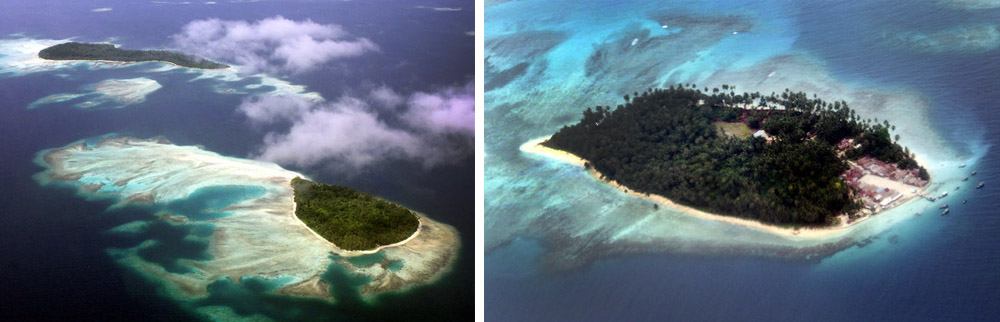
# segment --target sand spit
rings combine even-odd
[[[291,179],[301,175],[270,163],[221,156],[194,146],[177,146],[162,138],[146,140],[124,137],[110,137],[95,143],[79,142],[40,152],[36,162],[48,169],[35,176],[41,184],[63,183],[74,186],[81,195],[90,198],[112,198],[118,200],[117,206],[136,204],[164,204],[187,197],[200,188],[223,186],[257,186],[265,191],[259,196],[238,201],[222,209],[228,216],[206,220],[180,219],[181,214],[162,215],[154,217],[176,225],[212,224],[212,235],[205,237],[211,258],[206,260],[179,259],[178,264],[192,270],[186,273],[170,272],[161,265],[143,260],[138,254],[141,249],[155,246],[158,240],[148,240],[132,248],[108,250],[117,261],[161,283],[169,294],[184,299],[208,296],[207,286],[223,278],[236,283],[249,276],[286,282],[274,292],[281,294],[332,299],[330,285],[320,278],[331,263],[342,266],[350,273],[368,276],[373,281],[363,286],[362,293],[368,297],[384,292],[403,290],[414,285],[433,281],[449,270],[457,255],[459,238],[454,228],[422,215],[419,233],[402,244],[382,249],[383,262],[365,266],[354,266],[346,259],[361,253],[342,250],[314,234],[294,216]],[[403,261],[402,269],[394,270],[384,268],[392,261]],[[117,229],[141,234],[138,224]]]

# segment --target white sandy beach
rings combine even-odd
[[[371,254],[377,253],[383,249],[401,246],[412,240],[418,236],[424,224],[423,220],[423,216],[418,216],[418,227],[411,236],[399,242],[387,245],[382,245],[370,250],[347,250],[341,248],[331,241],[325,238],[313,230],[296,216],[296,210],[297,204],[292,201],[292,207],[291,214],[298,222],[303,227],[309,231],[318,238],[327,241],[329,245],[339,250],[342,255],[347,256],[351,256]]]
[[[638,193],[633,190],[614,181],[602,179],[603,175],[592,168],[588,171],[595,178],[613,186],[632,196],[648,199],[669,208],[691,216],[745,227],[789,238],[824,238],[839,235],[847,232],[853,227],[871,217],[865,216],[848,224],[844,223],[832,227],[816,228],[793,228],[766,224],[758,221],[715,214],[707,212],[691,207],[679,204],[663,196],[653,194],[647,195]],[[546,147],[540,144],[548,140],[551,136],[547,136],[528,141],[520,146],[520,151],[535,154],[582,167],[586,161],[571,153]],[[908,189],[900,190],[905,195],[894,203],[893,206],[902,204],[910,200],[916,195]],[[913,187],[878,177],[878,184],[888,181],[911,188]],[[897,189],[896,185],[891,185],[892,189]]]

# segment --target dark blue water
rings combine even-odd
[[[155,220],[141,238],[106,232],[126,222],[153,219],[154,210],[138,207],[107,210],[112,200],[87,201],[71,189],[40,185],[30,177],[43,169],[31,162],[38,151],[109,133],[146,138],[162,135],[178,145],[203,145],[207,150],[230,156],[246,157],[257,153],[266,131],[252,127],[235,110],[243,96],[214,94],[211,81],[187,82],[193,75],[172,72],[149,75],[143,65],[121,69],[99,70],[75,69],[0,78],[0,160],[0,279],[0,320],[189,320],[195,318],[190,310],[159,294],[156,284],[115,263],[107,248],[130,248],[149,238],[160,243],[139,255],[177,273],[189,268],[176,264],[177,258],[197,259],[211,256],[201,239],[211,231],[210,225],[175,226]],[[253,20],[280,15],[290,19],[340,24],[353,35],[370,38],[382,51],[343,63],[336,62],[318,71],[286,78],[330,98],[384,84],[402,93],[462,85],[473,78],[473,38],[464,34],[474,23],[471,2],[431,1],[430,6],[463,7],[463,11],[442,19],[434,11],[414,9],[413,5],[388,1],[365,2],[311,1],[236,3],[221,1],[216,5],[157,5],[146,2],[122,1],[83,2],[40,1],[0,3],[0,35],[19,33],[42,40],[75,37],[83,41],[102,41],[114,36],[123,46],[140,48],[167,45],[170,36],[191,20],[210,18]],[[463,246],[452,272],[437,282],[402,293],[379,296],[374,304],[350,300],[358,282],[344,282],[346,290],[332,290],[346,300],[336,307],[321,301],[274,296],[266,282],[251,280],[236,287],[229,283],[214,283],[209,298],[194,305],[225,305],[244,317],[254,315],[277,319],[348,320],[446,320],[471,316],[473,304],[473,161],[471,154],[462,156],[458,162],[430,169],[402,161],[384,163],[359,175],[334,174],[323,168],[289,168],[326,183],[349,186],[393,200],[459,229]],[[34,100],[55,93],[78,92],[83,85],[110,78],[151,77],[164,86],[141,103],[118,109],[87,111],[74,108],[68,103],[48,104],[32,111],[25,108]],[[225,214],[200,211],[231,202],[228,192],[202,191],[201,196],[167,207],[174,211],[200,213],[206,218]],[[323,276],[329,281],[352,281],[358,277],[333,269]],[[90,9],[112,7],[111,12],[91,13]]]
[[[655,254],[605,258],[571,271],[548,272],[539,267],[539,260],[545,253],[545,240],[518,238],[486,255],[486,318],[491,321],[541,320],[548,321],[665,320],[696,321],[989,321],[1000,317],[1000,214],[996,210],[999,153],[991,148],[980,161],[977,181],[987,181],[987,186],[968,195],[968,202],[925,229],[903,223],[877,236],[870,245],[851,248],[819,261],[775,260],[744,256],[674,255]],[[1000,22],[1000,10],[969,11],[939,7],[931,1],[775,1],[754,3],[753,7],[769,12],[785,11],[792,22],[787,31],[797,35],[791,49],[775,54],[807,53],[820,59],[832,76],[839,81],[888,87],[903,87],[918,91],[932,106],[930,112],[936,130],[956,147],[972,150],[983,149],[1000,144],[1000,117],[995,113],[1000,105],[1000,48],[984,52],[925,53],[877,42],[877,34],[888,31],[932,32],[963,24]],[[728,3],[716,4],[719,15],[733,14]],[[630,10],[625,6],[607,11]]]

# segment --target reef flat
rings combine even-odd
[[[227,94],[287,95],[299,97],[312,102],[321,102],[325,100],[318,92],[310,91],[303,85],[293,84],[286,80],[262,73],[247,73],[242,66],[236,65],[221,69],[207,69],[189,68],[157,61],[139,62],[123,62],[96,60],[51,60],[40,58],[39,51],[69,40],[38,39],[21,37],[19,38],[0,39],[0,76],[13,77],[36,73],[52,72],[67,69],[82,68],[93,70],[126,68],[146,64],[142,66],[154,66],[144,71],[152,75],[174,72],[193,74],[189,82],[208,81],[216,93]],[[74,98],[60,97],[47,97],[48,101],[64,101]]]
[[[140,77],[141,78],[123,79],[108,79],[85,87],[89,92],[79,93],[62,93],[50,95],[37,100],[27,107],[30,109],[36,108],[41,105],[72,100],[83,97],[94,96],[89,100],[75,104],[75,107],[84,109],[97,108],[106,103],[111,103],[113,108],[120,108],[130,105],[145,102],[146,96],[163,87],[156,81],[148,78]]]
[[[141,234],[149,224],[163,222],[170,225],[192,227],[203,232],[184,237],[187,241],[207,243],[206,255],[199,258],[180,258],[168,265],[144,257],[143,253],[157,247],[160,240],[150,239],[130,248],[109,249],[108,253],[119,262],[162,284],[167,294],[183,299],[203,298],[211,293],[209,285],[221,281],[238,284],[249,278],[263,279],[278,285],[273,293],[335,300],[330,290],[337,287],[321,277],[333,266],[340,266],[348,273],[363,276],[371,280],[361,287],[361,294],[369,298],[380,293],[403,290],[415,285],[432,282],[450,269],[460,247],[457,230],[421,214],[418,234],[404,243],[379,250],[377,260],[357,260],[366,253],[341,249],[314,234],[294,216],[293,192],[290,183],[294,177],[306,177],[270,163],[222,156],[195,146],[177,146],[163,138],[141,139],[126,137],[107,137],[95,142],[79,141],[63,147],[40,151],[35,162],[47,169],[34,177],[43,185],[69,185],[89,199],[110,198],[118,202],[112,207],[143,206],[161,209],[154,218],[124,225],[111,229],[120,233]],[[210,189],[227,189],[228,202],[207,204],[193,210],[168,206],[192,200]]]
[[[972,25],[959,26],[939,31],[929,32],[906,32],[892,33],[886,32],[881,34],[878,39],[890,45],[905,48],[916,51],[939,54],[951,52],[978,53],[986,52],[1000,47],[1000,26],[993,24],[974,24]]]
[[[13,74],[13,76],[41,72],[50,71],[61,68],[71,67],[80,61],[48,60],[38,57],[38,53],[43,49],[64,42],[64,40],[22,38],[15,38],[13,39],[0,39],[0,75],[5,74]],[[114,63],[98,62],[94,61],[90,67],[97,69],[98,68],[122,66],[122,63]]]

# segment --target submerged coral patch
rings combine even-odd
[[[877,38],[882,42],[916,51],[932,53],[943,53],[958,52],[977,53],[989,51],[1000,47],[1000,26],[993,24],[977,24],[973,25],[959,26],[944,30],[931,32],[900,32],[896,33],[884,32]]]
[[[83,109],[106,108],[121,108],[130,105],[144,102],[147,96],[162,87],[156,80],[141,77],[129,79],[110,79],[86,86],[86,93],[63,93],[50,95],[35,101],[27,107],[30,109],[37,108],[41,105],[76,100],[82,98],[88,98],[84,101],[74,104],[75,107]]]

